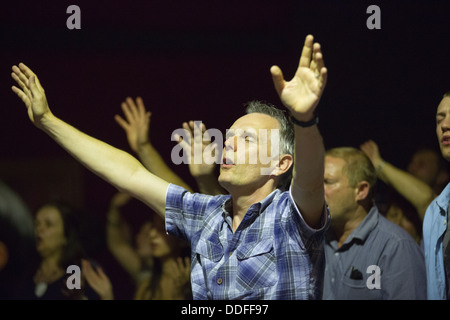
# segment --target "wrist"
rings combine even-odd
[[[377,175],[381,173],[385,165],[386,164],[384,160],[381,159],[375,167],[375,168]]]
[[[136,152],[138,153],[143,151],[144,149],[152,146],[150,142],[150,141],[146,140],[148,141],[138,142],[137,144],[137,148]]]
[[[34,122],[37,127],[45,131],[46,130],[50,129],[54,123],[58,120],[50,111],[49,111],[45,113],[37,119]]]
[[[112,205],[109,210],[108,212],[107,219],[107,223],[110,225],[119,225],[121,221],[121,218],[119,212],[118,206]]]
[[[311,116],[307,117],[298,117],[300,118],[294,117],[291,113],[289,117],[291,119],[290,120],[294,125],[299,126],[304,128],[314,126],[318,124],[319,120],[318,116],[315,114],[312,115],[312,118]]]

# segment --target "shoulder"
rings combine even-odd
[[[221,205],[231,196],[227,195],[217,195],[215,196],[198,193],[193,193],[182,187],[172,184],[170,184],[167,191],[166,200],[166,207],[192,207],[198,210],[198,206],[210,206],[208,205],[216,206]]]
[[[428,223],[430,219],[433,219],[439,212],[439,214],[443,213],[440,211],[446,210],[448,206],[450,199],[450,182],[441,193],[431,202],[426,211],[424,219],[424,224]]]
[[[379,215],[379,219],[377,227],[378,233],[378,240],[380,244],[384,243],[383,250],[385,255],[389,255],[406,258],[408,256],[418,256],[422,257],[422,250],[420,246],[406,230],[394,223],[390,221],[380,214]],[[421,261],[422,258],[416,261]]]
[[[378,226],[379,232],[385,236],[387,238],[396,241],[404,240],[409,242],[416,243],[409,233],[401,227],[398,225],[389,220],[379,213],[378,216]]]

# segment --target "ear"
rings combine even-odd
[[[274,170],[273,173],[273,175],[278,176],[280,176],[289,170],[293,164],[293,156],[289,154],[284,154],[280,156],[278,164]]]
[[[9,254],[7,246],[3,243],[5,242],[0,241],[0,270],[1,270],[7,265],[9,257]]]
[[[370,192],[370,184],[366,181],[360,181],[357,186],[356,189],[356,199],[357,201],[361,201],[366,200]]]

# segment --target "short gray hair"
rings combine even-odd
[[[285,111],[277,108],[273,104],[263,101],[255,100],[250,101],[245,104],[247,114],[256,113],[260,113],[268,115],[276,119],[280,126],[280,152],[283,154],[289,154],[294,156],[294,130],[292,122],[286,116]],[[293,164],[291,168],[280,177],[278,188],[285,190],[288,190],[292,178]]]

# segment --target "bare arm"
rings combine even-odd
[[[97,175],[117,188],[128,193],[147,204],[155,211],[164,216],[165,206],[165,196],[169,183],[152,174],[135,158],[129,154],[85,134],[54,116],[49,108],[44,90],[37,77],[28,67],[22,63],[13,67],[12,77],[20,87],[13,86],[12,89],[24,103],[27,108],[30,119],[36,126],[42,130],[87,168]]]
[[[421,219],[423,220],[428,206],[437,195],[434,192],[431,187],[421,180],[409,173],[396,167],[393,165],[383,160],[380,154],[378,146],[374,141],[370,140],[360,146],[361,150],[368,156],[376,169],[378,177],[387,184],[391,186],[415,207]]]
[[[324,147],[321,135],[316,125],[304,128],[295,124],[295,145],[293,178],[291,186],[293,197],[305,220],[312,227],[319,227],[324,205],[324,188],[323,184],[324,172]],[[293,78],[289,81],[285,81],[281,70],[277,65],[271,68],[272,76],[276,90],[283,104],[290,112],[293,117],[299,121],[306,122],[314,119],[314,112],[325,87],[327,78],[327,70],[324,66],[320,45],[313,42],[313,35],[308,35],[305,40],[298,68]]]
[[[139,273],[142,268],[142,262],[139,256],[133,246],[129,225],[124,220],[120,211],[121,209],[131,198],[128,194],[119,192],[113,196],[107,215],[106,236],[108,248],[120,264],[132,277],[137,284]]]

